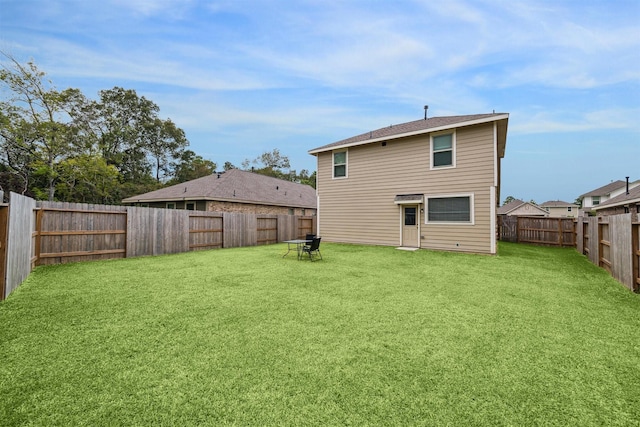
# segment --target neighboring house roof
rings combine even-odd
[[[599,196],[609,195],[609,194],[614,191],[622,188],[626,186],[626,181],[618,180],[606,185],[591,191],[580,196],[580,197]]]
[[[546,211],[535,205],[529,202],[525,202],[518,199],[516,199],[502,206],[497,209],[497,215],[507,215],[512,212],[526,205],[530,206],[543,213],[546,215],[549,215]]]
[[[592,210],[599,210],[605,208],[613,207],[630,204],[631,203],[640,203],[640,185],[630,189],[628,194],[624,193],[610,199],[592,208]]]
[[[566,202],[558,200],[556,201],[549,201],[542,203],[539,207],[543,208],[550,207],[548,208],[553,208],[560,207],[558,208],[573,207],[577,207],[578,205],[574,203]]]
[[[510,202],[502,206],[497,209],[497,214],[501,215],[502,214],[507,214],[512,211],[523,205],[525,202],[521,200],[517,199],[515,199]]]
[[[316,208],[317,204],[316,190],[310,186],[237,169],[217,173],[143,194],[130,197],[122,200],[123,203],[130,203],[193,200],[201,200],[222,201],[291,207]]]
[[[505,120],[504,127],[501,131],[504,140],[506,141],[506,121],[509,117],[508,113],[492,113],[488,114],[483,114],[439,117],[435,117],[394,125],[392,125],[345,139],[310,150],[309,154],[315,154],[326,151],[354,146],[367,144],[385,140],[394,139],[460,127],[497,121],[501,120]],[[500,157],[504,157],[504,148],[506,144],[503,142],[499,153]]]

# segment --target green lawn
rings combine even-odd
[[[401,425],[640,425],[640,299],[572,249],[543,248],[501,243],[499,257],[322,243],[323,262],[296,261],[295,255],[282,259],[286,244],[38,268],[0,307],[0,425],[84,425]]]

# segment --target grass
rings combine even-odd
[[[304,425],[640,425],[640,295],[633,294],[573,250],[501,244],[498,257],[322,243],[323,262],[298,262],[293,255],[283,259],[284,245],[197,252],[178,255],[43,267],[36,269],[24,284],[0,305],[0,420],[7,425]]]

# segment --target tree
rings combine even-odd
[[[215,172],[217,165],[213,162],[205,159],[190,150],[183,151],[180,159],[175,168],[173,178],[166,185],[172,185],[188,181],[205,176],[213,174]]]
[[[112,165],[107,165],[106,161],[100,156],[81,155],[77,157],[66,159],[58,165],[58,177],[57,192],[61,199],[76,202],[106,204],[118,203],[119,200],[113,200],[114,188],[118,188],[118,180],[119,174],[116,168]]]
[[[22,153],[22,158],[38,164],[38,175],[45,180],[48,200],[54,200],[57,176],[55,166],[58,161],[74,153],[73,134],[67,107],[78,95],[78,91],[71,89],[59,92],[32,61],[23,65],[9,55],[3,54],[10,60],[10,66],[3,66],[0,70],[0,81],[9,89],[10,95],[7,102],[2,102],[2,138],[5,166],[12,170],[17,164],[12,165],[7,158],[11,157],[15,160],[18,153]],[[27,168],[33,168],[33,164],[18,165],[24,169],[22,175],[28,187],[31,173]]]
[[[245,159],[242,164],[244,169],[248,170],[250,164],[261,166],[259,168],[252,167],[251,170],[257,173],[282,179],[290,180],[290,163],[288,157],[281,155],[278,149],[275,149],[270,152],[265,152],[253,160]],[[283,169],[287,169],[286,173]]]
[[[33,171],[31,167],[34,160],[34,152],[30,149],[32,142],[31,137],[30,126],[22,120],[21,116],[15,112],[11,105],[0,101],[0,188],[6,192],[12,191],[21,194],[32,196],[34,195],[29,191],[32,183]]]
[[[115,166],[122,175],[125,181],[134,181],[142,179],[147,175],[151,175],[151,166],[146,156],[144,144],[145,134],[150,132],[148,127],[157,117],[158,107],[152,102],[143,97],[139,97],[134,90],[128,90],[118,87],[112,89],[99,91],[100,100],[92,103],[88,120],[94,120],[92,127],[96,135],[98,149],[107,163]]]
[[[516,198],[510,195],[506,197],[503,203],[503,206],[516,200],[517,200]]]
[[[314,171],[310,176],[306,169],[303,169],[297,177],[297,182],[316,188],[316,171]]]
[[[156,118],[152,121],[145,124],[142,144],[145,150],[153,161],[156,174],[156,181],[160,182],[172,174],[176,166],[176,160],[181,161],[184,149],[188,144],[184,131],[176,126],[170,119],[164,120]]]
[[[290,162],[288,157],[281,154],[277,148],[273,150],[266,152],[252,160],[246,159],[242,162],[243,169],[247,170],[251,169],[253,172],[311,186],[314,188],[316,187],[316,174],[315,170],[310,176],[308,170],[302,169],[298,175],[295,170],[290,168]],[[225,162],[225,171],[234,166],[229,162]],[[259,166],[260,167],[250,167],[251,164]]]

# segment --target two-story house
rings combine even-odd
[[[586,213],[591,212],[593,208],[610,199],[620,195],[627,191],[627,182],[620,180],[616,180],[606,185],[586,193],[580,196],[582,200],[582,210]],[[629,184],[629,189],[632,189],[640,185],[640,180],[638,180]]]
[[[553,201],[548,201],[541,204],[540,207],[541,208],[548,212],[550,217],[578,217],[580,213],[580,208],[578,204],[557,200]]]
[[[506,112],[459,116],[437,117],[389,126],[310,150],[317,160],[318,232],[326,241],[496,254],[496,212],[500,198],[500,163],[505,154],[508,119]]]
[[[631,213],[640,214],[640,185],[632,187],[630,183],[628,190],[608,200],[593,208],[597,216],[604,216]]]

